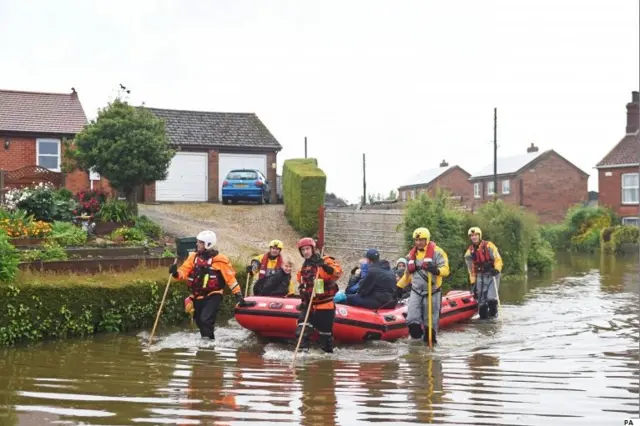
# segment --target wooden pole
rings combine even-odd
[[[494,191],[493,198],[496,199],[498,194],[497,171],[497,108],[494,108],[494,180],[493,178],[494,184]]]

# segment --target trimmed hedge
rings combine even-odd
[[[603,228],[600,237],[601,243],[601,248],[603,252],[611,254],[620,254],[632,252],[637,252],[640,239],[640,232],[637,227],[621,225],[619,226]]]
[[[20,273],[16,282],[0,285],[0,299],[5,308],[0,311],[0,346],[46,339],[85,336],[101,332],[113,332],[147,328],[151,331],[168,278],[168,272],[164,267],[152,270],[144,269],[122,273],[106,273],[93,275]],[[184,299],[188,294],[185,282],[173,280],[161,316],[160,324],[178,324],[188,319],[184,311]],[[236,299],[232,297],[225,297],[218,318],[223,320],[232,317]],[[241,267],[236,267],[238,281],[244,290],[246,273]]]
[[[285,215],[292,226],[300,233],[306,236],[316,236],[319,227],[318,214],[320,208],[324,203],[326,191],[326,175],[317,165],[317,159],[289,159],[284,162],[283,169],[283,187],[285,210]]]

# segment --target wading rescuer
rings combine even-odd
[[[217,315],[223,296],[223,288],[227,285],[241,307],[244,303],[240,287],[236,280],[234,268],[228,258],[220,253],[214,248],[217,241],[216,233],[209,230],[204,230],[197,235],[196,251],[190,254],[179,268],[174,264],[170,266],[169,271],[174,278],[187,281],[187,285],[191,293],[193,304],[195,320],[202,337],[214,339],[214,327]]]
[[[268,278],[282,268],[282,264],[283,260],[281,252],[284,247],[283,243],[279,240],[275,239],[269,243],[269,251],[261,255],[254,257],[251,262],[247,267],[247,273],[253,275],[258,270],[258,276],[254,285],[258,285],[259,282],[262,287]]]
[[[503,262],[498,250],[494,243],[482,239],[482,232],[480,228],[476,227],[472,227],[468,231],[471,243],[464,256],[469,274],[469,280],[475,297],[478,301],[480,319],[485,319],[496,316],[498,312],[498,295],[500,280],[500,274],[503,267]]]
[[[300,314],[296,334],[296,339],[300,336],[309,304],[311,304],[311,309],[301,343],[301,348],[309,348],[310,338],[314,331],[318,332],[319,340],[322,350],[329,353],[333,352],[333,335],[332,330],[335,317],[335,308],[334,297],[338,291],[337,281],[342,273],[342,269],[334,258],[327,256],[322,256],[316,252],[316,242],[311,238],[303,238],[298,241],[297,247],[304,260],[302,267],[297,274],[297,280],[299,284],[299,292],[303,303],[299,304]],[[315,294],[312,301],[311,296],[315,286]]]
[[[416,229],[412,234],[415,244],[407,256],[407,266],[405,274],[397,283],[396,297],[401,297],[402,289],[410,283],[412,287],[409,302],[407,316],[407,323],[411,337],[415,339],[423,338],[427,343],[429,338],[428,327],[428,284],[431,283],[432,300],[431,304],[432,344],[436,343],[442,296],[441,291],[442,279],[450,274],[447,254],[430,239],[429,229],[421,227]]]

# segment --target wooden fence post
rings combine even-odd
[[[325,206],[320,206],[318,213],[318,244],[317,242],[318,249],[322,250],[324,248],[325,240]]]

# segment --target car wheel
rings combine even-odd
[[[260,197],[260,198],[258,202],[261,205],[263,205],[265,200],[264,201],[264,196],[263,193]]]

